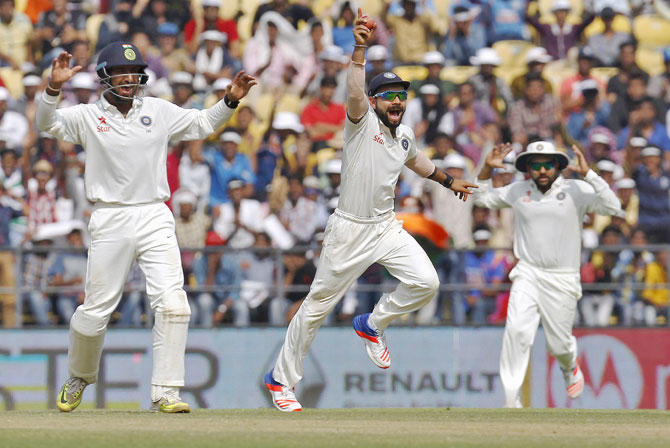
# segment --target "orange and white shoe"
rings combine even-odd
[[[384,332],[381,330],[372,328],[369,324],[368,320],[371,313],[367,313],[355,316],[352,323],[357,335],[364,340],[368,355],[374,364],[383,369],[389,368],[391,363],[390,353],[389,353]]]
[[[283,412],[294,412],[301,411],[302,407],[296,398],[294,391],[294,388],[290,388],[285,386],[273,379],[273,369],[265,375],[264,380],[266,386],[272,396],[273,403],[277,409]]]
[[[577,360],[575,366],[572,370],[568,371],[563,371],[567,387],[567,393],[569,397],[573,399],[578,398],[582,394],[584,387],[584,376]]]

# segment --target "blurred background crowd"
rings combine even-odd
[[[285,324],[298,307],[314,275],[327,219],[338,203],[346,98],[346,69],[354,42],[352,30],[358,7],[376,19],[377,28],[367,54],[368,78],[390,69],[412,83],[403,123],[413,128],[419,145],[439,166],[457,178],[473,179],[487,152],[498,142],[514,142],[516,155],[531,141],[550,140],[572,157],[571,144],[580,145],[592,166],[621,198],[623,212],[615,217],[590,216],[584,224],[582,277],[584,291],[578,325],[667,325],[669,308],[670,175],[670,2],[662,0],[358,0],[271,0],[0,0],[0,293],[3,326],[66,324],[82,297],[86,268],[87,222],[93,207],[85,198],[83,179],[85,151],[37,130],[35,123],[36,104],[47,82],[52,59],[63,50],[73,54],[73,64],[84,67],[64,88],[60,107],[96,102],[100,91],[95,71],[98,50],[118,39],[135,43],[149,65],[147,93],[186,108],[207,108],[222,98],[231,77],[242,68],[259,80],[229,123],[205,141],[171,143],[166,163],[186,283],[193,311],[193,326]],[[430,304],[405,322],[419,324],[499,324],[504,322],[510,269],[514,266],[511,210],[491,211],[458,201],[451,192],[406,170],[396,185],[397,215],[432,257],[442,280],[441,291]],[[380,266],[372,265],[346,295],[329,323],[348,322],[354,314],[370,311],[380,293],[393,289],[395,280]],[[142,272],[135,265],[112,325],[149,326]],[[495,171],[493,184],[500,187],[524,178],[514,167],[511,153],[508,168]]]

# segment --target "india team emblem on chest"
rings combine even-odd
[[[557,199],[561,201],[565,199],[566,195],[565,192],[559,192],[556,196]]]
[[[409,143],[408,139],[404,138],[401,141],[401,145],[403,149],[403,150],[407,151],[409,147]]]
[[[140,120],[141,124],[147,127],[148,127],[152,124],[152,120],[150,117],[145,115],[145,116],[140,117]]]

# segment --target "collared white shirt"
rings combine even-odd
[[[26,118],[17,112],[8,109],[0,119],[0,138],[6,142],[6,148],[17,150],[20,152],[22,151],[23,140],[29,129],[29,124]]]
[[[490,180],[476,180],[479,187],[474,194],[475,203],[480,206],[495,209],[511,207],[514,213],[514,255],[519,259],[539,268],[568,270],[578,272],[580,267],[581,238],[584,216],[591,212],[610,215],[617,213],[621,208],[619,200],[604,180],[590,169],[582,181],[558,177],[547,192],[543,194],[531,180],[516,182],[500,188],[492,188]]]
[[[348,118],[345,120],[342,177],[338,207],[342,211],[360,217],[373,217],[381,215],[392,210],[394,205],[395,189],[402,166],[417,155],[417,147],[412,129],[402,124],[396,128],[396,139],[392,137],[390,129],[382,123],[372,108],[368,106],[368,110],[358,123],[351,122]]]
[[[39,129],[50,133],[59,139],[83,146],[86,152],[85,184],[87,198],[94,202],[100,201],[128,205],[165,201],[171,197],[167,179],[166,162],[169,141],[203,139],[221,126],[235,112],[220,101],[211,108],[203,110],[185,109],[161,99],[149,97],[133,101],[133,106],[125,117],[103,97],[94,104],[83,104],[56,110],[57,98],[44,93],[38,107],[37,121]]]

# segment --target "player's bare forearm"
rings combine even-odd
[[[366,26],[367,20],[366,16],[363,16],[360,7],[358,10],[358,16],[355,21],[353,31],[355,43],[351,61],[347,73],[347,91],[348,95],[347,106],[347,114],[352,121],[358,121],[367,112],[368,106],[368,100],[365,91],[365,49],[373,31]]]

